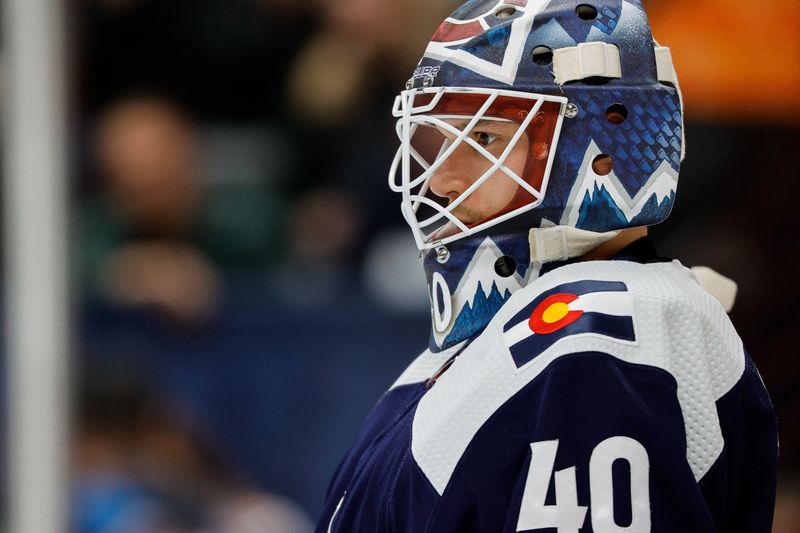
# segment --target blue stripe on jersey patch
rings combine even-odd
[[[509,348],[516,365],[519,368],[531,361],[559,340],[569,336],[584,333],[592,333],[623,340],[630,341],[635,341],[632,317],[608,315],[597,313],[584,313],[577,321],[555,332],[548,334],[534,334]]]
[[[585,312],[574,322],[549,334],[536,334],[532,332],[530,336],[508,347],[518,369],[524,366],[561,339],[577,334],[590,333],[632,342],[636,340],[632,317],[605,314],[597,312]],[[560,285],[541,294],[504,325],[503,331],[507,332],[519,323],[530,321],[531,315],[544,300],[556,294],[571,294],[577,296],[599,292],[628,292],[627,286],[623,282],[593,281],[586,280]]]
[[[532,312],[537,308],[539,304],[552,295],[564,293],[573,294],[579,296],[583,294],[598,292],[627,292],[627,286],[621,282],[595,281],[583,280],[585,281],[572,282],[555,287],[541,294],[512,318],[504,327],[504,333],[523,320],[528,320]]]

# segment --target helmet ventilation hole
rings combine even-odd
[[[601,176],[605,176],[611,173],[613,169],[613,161],[612,157],[606,154],[600,154],[593,160],[592,165],[592,169],[597,175]]]
[[[619,125],[623,123],[627,120],[628,116],[628,110],[626,106],[622,104],[616,103],[608,107],[606,113],[606,117],[609,123],[615,125]]]
[[[504,278],[508,278],[514,274],[516,270],[516,263],[512,257],[507,256],[503,256],[496,261],[494,266],[496,274]]]
[[[539,65],[548,65],[552,63],[553,57],[553,52],[551,48],[544,46],[536,46],[532,51],[532,58],[533,62]]]
[[[587,4],[582,4],[576,7],[576,13],[578,17],[585,21],[594,21],[598,16],[598,10],[594,6]]]
[[[517,9],[513,7],[509,6],[504,6],[506,7],[502,7],[495,12],[495,17],[503,19],[509,18],[513,16],[517,13]]]

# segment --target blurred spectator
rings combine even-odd
[[[359,214],[358,203],[347,194],[335,189],[320,188],[311,191],[296,204],[290,217],[290,252],[302,262],[332,264],[341,263],[351,251],[359,228]]]
[[[74,452],[73,531],[79,533],[247,533],[255,532],[286,533],[306,533],[313,529],[309,520],[293,503],[244,484],[220,459],[220,455],[193,431],[185,416],[175,412],[175,406],[147,398],[144,390],[132,379],[114,380],[107,374],[102,380],[86,383],[81,397],[79,428],[75,436]]]
[[[93,150],[98,172],[98,192],[84,204],[82,226],[82,260],[83,282],[91,297],[123,306],[150,306],[183,323],[198,323],[209,318],[215,311],[224,279],[241,274],[261,275],[278,248],[282,222],[281,201],[260,183],[215,183],[212,189],[201,177],[201,168],[205,163],[193,122],[171,102],[151,96],[133,96],[118,101],[101,116],[96,127]],[[231,195],[239,201],[230,204]]]
[[[333,187],[320,187],[307,192],[292,206],[288,219],[288,241],[284,260],[274,274],[277,293],[288,301],[302,305],[311,305],[343,295],[354,283],[354,253],[362,228],[360,203],[349,192]]]

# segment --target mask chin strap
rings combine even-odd
[[[530,230],[529,237],[531,260],[537,263],[547,263],[557,261],[563,261],[584,255],[619,234],[621,230],[602,233],[588,231],[569,226],[554,226],[545,228],[534,228]]]

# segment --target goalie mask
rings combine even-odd
[[[681,100],[669,50],[655,44],[640,0],[599,0],[588,3],[565,0],[470,0],[446,19],[435,33],[405,91],[397,97],[393,111],[401,144],[390,170],[390,187],[402,195],[402,210],[422,254],[431,293],[433,319],[432,350],[439,350],[456,344],[480,332],[508,297],[553,262],[579,256],[624,228],[656,224],[667,217],[673,205],[683,148]]]

